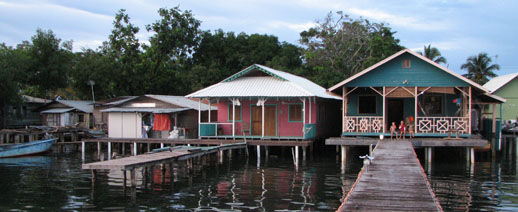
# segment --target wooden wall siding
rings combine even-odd
[[[459,86],[464,87],[469,86],[467,83],[444,71],[439,69],[428,63],[408,53],[405,53],[392,60],[348,83],[346,86],[351,87],[367,87],[371,86],[376,87],[381,87],[385,86],[390,87],[402,86],[409,87],[414,87],[416,86],[425,87],[429,86],[434,87],[450,87]],[[411,67],[407,69],[402,67],[402,59],[411,59]]]

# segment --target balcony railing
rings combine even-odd
[[[345,116],[343,122],[343,128],[344,132],[370,133],[378,133],[383,131],[383,125],[384,121],[382,116]]]
[[[469,117],[419,117],[416,119],[417,123],[416,128],[416,133],[447,133],[452,130],[455,130],[462,134],[469,134]]]

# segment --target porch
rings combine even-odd
[[[202,122],[200,119],[199,126],[199,138],[208,139],[240,139],[263,140],[305,140],[314,139],[317,135],[317,127],[316,100],[313,98],[286,98],[271,100],[264,98],[216,98],[215,100],[218,107],[218,117],[217,122],[212,121]],[[210,104],[215,99],[206,99]],[[209,115],[208,120],[212,120]]]
[[[412,129],[416,137],[448,137],[452,136],[467,137],[471,137],[471,119],[470,112],[472,109],[472,95],[471,87],[375,87],[344,87],[342,92],[344,104],[343,105],[342,136],[377,136],[381,135],[390,136],[390,126],[393,122],[397,126],[402,122],[407,126],[406,135],[409,136],[408,131]]]

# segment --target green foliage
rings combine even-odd
[[[424,46],[423,52],[421,52],[419,51],[418,53],[433,61],[437,63],[441,63],[446,64],[447,62],[446,58],[442,57],[440,51],[435,47],[431,47],[431,44],[427,45],[429,46]]]
[[[147,93],[162,94],[175,94],[180,95],[185,92],[187,87],[180,78],[185,72],[191,62],[191,56],[201,40],[200,21],[194,18],[190,11],[183,11],[176,7],[169,9],[161,8],[158,12],[161,17],[161,19],[150,25],[146,25],[146,30],[156,32],[150,39],[150,46],[145,48],[145,53],[143,56],[143,66],[146,70],[144,77],[145,88]]]
[[[465,77],[481,85],[482,85],[489,81],[489,77],[494,77],[498,76],[493,72],[500,69],[499,64],[491,64],[492,60],[487,53],[479,53],[478,55],[474,55],[469,57],[466,61],[466,63],[461,66],[461,69],[466,69],[468,73],[463,75]]]
[[[44,30],[38,29],[35,35],[31,37],[32,44],[25,43],[25,45],[19,46],[20,50],[25,52],[30,59],[28,67],[23,74],[25,78],[25,92],[31,95],[49,98],[53,96],[56,93],[57,89],[66,87],[68,83],[68,77],[69,71],[72,67],[72,61],[73,57],[72,48],[72,41],[67,41],[61,42],[61,39],[57,38],[51,30]]]
[[[301,36],[300,43],[305,47],[303,56],[309,68],[313,70],[312,79],[322,86],[329,87],[350,76],[362,70],[388,56],[403,48],[399,45],[399,41],[393,37],[394,32],[383,24],[373,23],[364,19],[353,19],[341,12],[337,12],[336,17],[330,12],[325,19],[309,30],[301,32]]]
[[[98,86],[108,86],[110,96],[131,95],[135,95],[142,94],[143,90],[142,85],[141,73],[139,73],[139,66],[141,59],[140,43],[136,36],[139,31],[139,28],[130,23],[130,19],[123,8],[116,15],[113,23],[114,27],[108,41],[103,43],[101,50],[102,54],[108,59],[107,63],[111,72],[109,76],[112,81],[108,84],[98,84]]]

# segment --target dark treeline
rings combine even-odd
[[[196,19],[190,11],[183,11],[177,7],[169,9],[165,8],[159,9],[160,19],[142,29],[134,25],[125,10],[121,10],[116,14],[112,31],[107,40],[96,49],[83,49],[79,52],[72,52],[72,41],[63,41],[50,30],[37,29],[30,41],[25,41],[14,47],[0,44],[0,106],[16,103],[19,95],[24,94],[51,99],[58,96],[68,99],[91,100],[90,80],[95,82],[94,88],[96,99],[103,99],[125,95],[159,94],[174,95],[184,95],[218,82],[250,65],[257,63],[305,77],[323,86],[328,87],[402,49],[392,30],[384,24],[371,22],[364,19],[353,19],[342,13],[329,13],[325,19],[309,30],[300,33],[300,44],[296,45],[280,41],[273,35],[226,32],[222,30],[204,31],[200,29],[200,21]],[[148,43],[140,41],[136,36],[143,29],[152,34]]]

